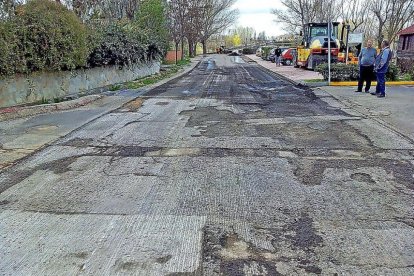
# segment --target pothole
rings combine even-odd
[[[374,184],[376,183],[369,174],[365,173],[355,173],[351,175],[351,179],[355,180],[356,181],[363,182],[367,183]]]
[[[169,103],[169,102],[158,102],[154,104],[158,105],[163,106],[170,104]]]
[[[139,108],[143,105],[144,99],[142,98],[138,98],[134,100],[127,103],[121,107],[118,111],[125,112],[137,112]]]
[[[39,125],[34,127],[33,127],[28,130],[27,132],[30,133],[42,133],[55,131],[59,127],[55,125]]]

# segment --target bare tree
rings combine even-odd
[[[185,13],[185,8],[180,4],[181,0],[172,0],[168,2],[168,7],[167,11],[168,17],[168,24],[170,36],[175,45],[176,57],[176,64],[178,61],[178,48],[180,43],[182,44],[184,37],[184,28],[183,30],[185,16],[184,11]],[[183,51],[181,53],[181,58],[183,58]],[[183,50],[183,46],[182,49]]]
[[[329,18],[331,20],[335,20],[339,17],[340,13],[340,9],[338,7],[338,0],[282,0],[281,2],[285,7],[285,9],[274,9],[270,12],[276,16],[275,21],[284,24],[286,30],[291,33],[295,33],[299,30],[304,28],[308,23],[313,22],[327,22]]]
[[[236,0],[170,0],[168,4],[169,8],[169,23],[171,36],[177,47],[180,40],[182,46],[184,38],[187,40],[189,52],[189,56],[195,56],[197,43],[201,42],[203,46],[203,52],[207,53],[207,43],[210,37],[220,33],[234,23],[237,17],[238,12],[232,9],[231,8],[235,1]]]
[[[367,22],[370,16],[369,10],[371,10],[372,0],[342,0],[340,5],[341,11],[340,9],[342,19],[348,22],[350,26],[350,31],[352,32],[359,29],[364,28],[364,26]]]
[[[237,21],[238,11],[231,8],[235,1],[236,0],[202,0],[201,3],[202,3],[200,16],[201,22],[200,41],[203,46],[203,54],[206,54],[207,50],[207,40],[213,35],[217,34],[221,32],[233,24]]]
[[[262,33],[261,31],[258,35],[257,40],[260,40],[258,41],[263,42],[267,40],[267,36],[264,30]]]
[[[236,28],[236,32],[240,37],[243,45],[246,46],[247,46],[250,41],[254,38],[254,34],[255,32],[254,28],[250,27],[242,27],[240,26]]]
[[[133,19],[137,11],[140,0],[56,0],[71,9],[84,21],[86,21],[94,17],[111,20],[112,19],[119,19],[124,18]]]
[[[414,0],[375,0],[372,6],[372,10],[377,20],[378,27],[377,36],[377,41],[380,46],[382,39],[387,38],[392,43],[395,39],[399,30],[400,30],[409,22],[413,20],[414,14]]]
[[[184,29],[184,33],[188,43],[189,56],[193,58],[196,54],[196,48],[200,35],[202,28],[202,11],[203,5],[202,1],[194,0],[183,0],[184,4],[186,8],[185,19],[183,29]]]

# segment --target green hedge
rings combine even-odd
[[[341,63],[334,63],[336,64],[331,64],[331,80],[334,81],[344,81],[357,80],[359,76],[359,70],[358,65],[347,64]],[[328,80],[328,63],[324,63],[319,65],[315,68],[315,71],[320,73],[325,78],[323,79]]]
[[[331,81],[353,81],[358,80],[359,76],[359,65],[339,63],[334,63],[336,64],[331,64]],[[386,81],[394,81],[398,80],[398,77],[400,72],[398,67],[394,64],[390,64],[388,71],[386,75]],[[315,71],[320,73],[324,78],[324,80],[328,80],[328,63],[323,63],[316,67]]]
[[[25,67],[20,59],[20,53],[18,41],[16,33],[16,29],[17,27],[15,23],[9,22],[0,22],[0,75],[7,75],[12,74],[16,72],[20,69]]]
[[[397,81],[399,80],[400,70],[398,66],[394,64],[391,63],[389,66],[386,76],[386,80],[389,81]]]
[[[145,57],[147,45],[145,43],[147,39],[144,34],[132,26],[125,22],[116,22],[109,25],[106,25],[93,28],[90,39],[93,46],[93,48],[88,60],[89,66],[94,67],[108,65],[116,65],[125,66],[145,60]]]
[[[109,24],[84,25],[74,13],[55,1],[45,0],[30,0],[25,4],[17,7],[15,15],[11,18],[0,20],[0,76],[7,76],[20,73],[27,74],[37,71],[48,71],[71,70],[78,68],[112,65],[126,66],[137,62],[158,59],[162,56],[164,41],[159,42],[153,38],[149,39],[149,30],[145,30],[135,21],[120,21]]]
[[[41,70],[68,70],[83,66],[85,66],[89,52],[87,41],[87,30],[74,13],[69,11],[62,5],[53,1],[45,0],[33,0],[25,4],[18,7],[16,11],[16,16],[0,23],[1,34],[0,37],[0,52],[2,52],[0,59],[0,74],[7,75],[18,73],[28,73]]]

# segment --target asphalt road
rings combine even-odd
[[[119,109],[96,119],[0,174],[0,275],[229,275],[414,275],[414,145],[411,140],[371,119],[343,106],[333,98],[324,94],[315,94],[307,88],[294,85],[243,58],[213,55],[206,58],[190,73],[163,85]]]

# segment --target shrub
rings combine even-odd
[[[162,0],[145,0],[140,2],[140,6],[133,23],[136,27],[147,34],[148,38],[148,58],[152,59],[154,58],[158,58],[158,56],[164,56],[168,48],[169,42],[169,36],[168,25],[166,15],[166,1]]]
[[[344,81],[357,80],[359,76],[359,69],[358,65],[339,63],[335,63],[331,64],[331,80],[334,81]],[[328,65],[327,63],[323,63],[316,67],[315,71],[321,73],[324,78],[324,80],[328,80]]]
[[[9,75],[14,73],[18,68],[22,68],[22,65],[20,63],[19,50],[16,35],[16,26],[11,22],[0,22],[0,75]]]
[[[74,13],[70,11],[63,5],[51,0],[29,0],[26,4],[18,6],[14,16],[0,21],[0,75],[6,76],[18,73],[28,73],[45,70],[51,71],[64,70],[70,70],[83,67],[93,67],[107,65],[118,65],[123,66],[148,60],[159,59],[163,56],[165,45],[165,37],[161,35],[167,30],[158,31],[156,36],[151,35],[150,29],[143,29],[142,25],[144,21],[121,21],[108,24],[87,26],[81,23]],[[163,11],[161,5],[158,10]],[[159,4],[161,0],[155,0]]]
[[[410,73],[406,73],[402,75],[399,77],[399,80],[404,81],[412,81],[413,79],[411,74]]]
[[[397,64],[402,73],[410,73],[414,72],[414,60],[410,58],[397,58]]]
[[[331,64],[331,81],[347,81],[358,80],[359,76],[359,67],[358,65],[339,63]],[[398,66],[395,65],[390,63],[388,71],[386,74],[386,81],[397,81],[400,73]],[[321,73],[325,80],[328,80],[328,64],[324,63],[316,67],[314,71]]]
[[[270,53],[272,49],[271,47],[262,47],[261,50],[262,48],[262,53],[261,57],[264,59],[266,59]]]
[[[28,73],[41,70],[68,70],[80,67],[85,66],[89,52],[87,44],[87,29],[80,21],[75,14],[67,9],[62,5],[54,1],[44,0],[33,0],[16,8],[16,15],[1,24],[0,47],[1,56],[0,60],[1,74],[6,75],[17,73]]]
[[[399,67],[396,65],[390,62],[388,70],[386,74],[386,80],[389,81],[394,81],[398,80],[400,73]]]
[[[108,65],[128,66],[140,62],[157,59],[162,56],[162,51],[159,45],[154,42],[151,43],[144,31],[139,28],[136,24],[126,21],[120,21],[108,25],[96,26],[92,28],[90,39],[89,39],[93,49],[88,60],[88,66],[93,67]]]
[[[95,46],[90,55],[88,62],[89,66],[94,67],[106,65],[115,65],[126,66],[144,60],[146,45],[142,45],[142,40],[146,40],[141,37],[129,29],[126,23],[122,22],[116,22],[109,25],[98,27],[93,29],[93,34],[90,39]]]

